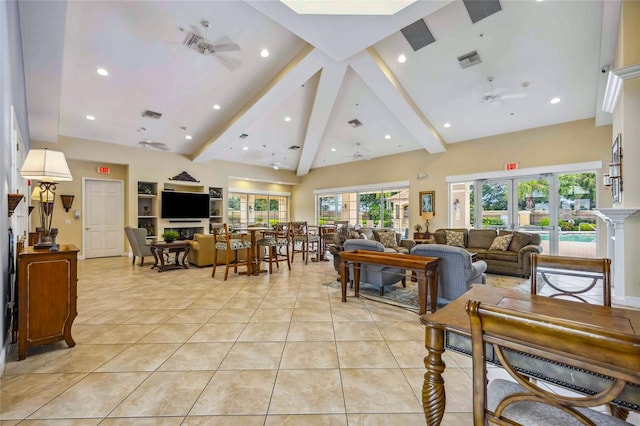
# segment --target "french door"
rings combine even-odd
[[[586,257],[595,257],[597,249],[596,217],[593,211],[596,205],[595,172],[582,172],[580,173],[554,173],[506,178],[485,179],[451,185],[452,210],[450,224],[455,227],[468,226],[479,228],[514,230],[540,234],[544,254]]]

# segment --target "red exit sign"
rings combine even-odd
[[[98,173],[101,174],[110,174],[110,168],[105,166],[99,166],[97,169]]]
[[[505,170],[516,170],[518,167],[518,163],[516,162],[505,163]]]

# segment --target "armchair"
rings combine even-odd
[[[214,264],[215,248],[215,237],[212,235],[194,233],[193,240],[188,240],[188,242],[190,249],[188,256],[188,262],[199,267],[210,266]],[[226,258],[224,252],[220,252],[217,259],[215,260],[218,265],[222,265],[226,263]],[[233,262],[236,258],[232,256]]]
[[[145,256],[152,256],[151,250],[151,246],[148,244],[146,239],[147,235],[147,230],[140,228],[134,228],[127,226],[125,228],[125,232],[132,250],[133,258],[132,264],[135,264],[136,256],[141,258],[140,266],[143,266]]]
[[[486,277],[485,273],[487,266],[486,261],[480,261],[472,262],[470,253],[463,248],[453,246],[434,244],[418,244],[411,250],[411,254],[428,257],[436,257],[440,259],[438,270],[438,305],[445,305],[460,296],[468,290],[471,284],[476,283],[486,284]]]
[[[402,281],[403,287],[406,287],[406,274],[405,270],[400,268],[374,265],[367,265],[365,264],[361,266],[360,277],[360,283],[361,287],[367,284],[379,287],[381,297],[384,293],[384,287]],[[355,250],[362,250],[380,252],[385,252],[385,248],[380,242],[360,239],[349,239],[344,242],[344,251]],[[349,276],[353,278],[353,271],[350,265]]]

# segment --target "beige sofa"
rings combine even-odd
[[[487,229],[443,228],[436,230],[433,234],[436,244],[447,244],[446,231],[454,231],[463,233],[464,247],[470,252],[478,253],[476,260],[484,260],[487,264],[487,272],[491,273],[529,277],[531,266],[530,257],[532,253],[542,253],[541,239],[539,234],[514,231],[499,231]],[[496,237],[513,233],[512,240],[506,250],[489,250],[490,246]]]

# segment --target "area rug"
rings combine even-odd
[[[416,283],[407,278],[406,288],[404,288],[400,282],[392,286],[385,287],[384,296],[379,296],[379,287],[365,284],[361,284],[360,289],[360,297],[370,300],[395,306],[417,313],[419,309],[417,297],[418,288]],[[491,274],[487,274],[487,285],[498,288],[510,288],[518,291],[529,292],[529,279],[518,277],[506,276]],[[329,287],[341,289],[341,282],[333,281],[323,284]],[[347,292],[347,296],[353,296],[353,289],[348,287]]]

